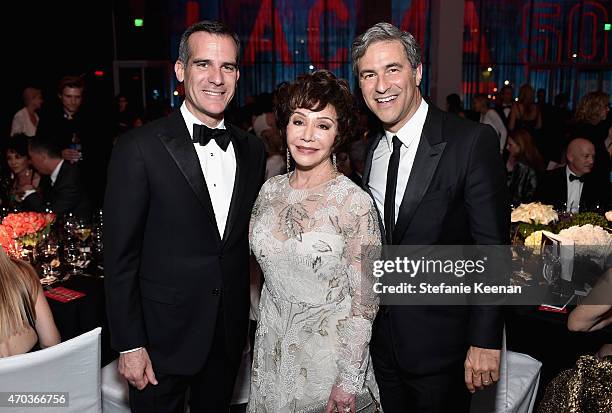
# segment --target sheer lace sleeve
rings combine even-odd
[[[343,333],[339,337],[341,346],[338,362],[338,376],[335,383],[345,391],[352,393],[358,393],[363,387],[369,356],[369,346],[372,330],[372,325],[378,309],[378,297],[373,290],[374,278],[370,270],[362,274],[362,269],[368,264],[362,260],[362,246],[380,247],[381,240],[376,211],[370,198],[364,191],[356,190],[348,199],[342,210],[340,221],[341,228],[347,240],[345,256],[351,303],[351,309]]]

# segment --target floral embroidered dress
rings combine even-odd
[[[374,281],[370,271],[362,275],[361,246],[380,246],[380,235],[376,212],[370,197],[342,174],[317,187],[301,190],[293,189],[289,183],[289,174],[271,178],[264,184],[254,207],[250,227],[250,246],[262,269],[265,278],[260,305],[260,315],[256,334],[250,399],[248,408],[250,412],[292,412],[328,399],[333,385],[339,385],[346,391],[357,394],[369,388],[378,398],[378,390],[373,374],[369,350],[372,326],[378,307],[378,298],[372,288]]]

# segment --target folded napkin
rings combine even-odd
[[[82,297],[86,295],[84,292],[77,291],[60,286],[61,287],[51,288],[44,291],[45,296],[54,300],[64,303],[72,301]]]

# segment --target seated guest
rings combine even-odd
[[[26,353],[35,349],[50,347],[60,342],[60,335],[54,322],[53,317],[34,269],[26,262],[8,257],[2,248],[0,248],[0,309],[0,358]]]
[[[508,174],[508,185],[511,198],[511,204],[516,205],[532,201],[535,194],[538,181],[537,178],[537,173],[543,169],[543,161],[536,147],[530,134],[524,129],[519,129],[511,133],[507,138],[507,148],[509,153],[509,157],[506,166]]]
[[[565,168],[559,168],[545,172],[542,176],[536,195],[536,200],[573,213],[594,210],[607,210],[608,203],[607,198],[607,189],[604,183],[591,174],[594,166],[595,148],[589,140],[581,138],[576,138],[569,143],[566,153],[567,164]]]
[[[22,209],[22,202],[25,197],[38,189],[40,181],[40,176],[31,166],[28,154],[28,138],[24,135],[16,135],[8,141],[5,151],[5,158],[8,169],[8,174],[2,178],[2,205],[11,209]]]
[[[612,381],[612,343],[603,345],[595,355],[583,355],[578,359],[574,368],[563,371],[548,384],[542,401],[538,407],[537,413],[577,412],[609,412],[612,405],[612,394],[610,390]],[[612,270],[608,270],[582,303],[573,310],[568,319],[568,328],[573,331],[590,332],[600,330],[612,324],[612,305],[609,304],[612,291]]]
[[[36,138],[31,140],[29,147],[29,153],[33,167],[41,174],[45,176],[41,181],[42,193],[38,192],[29,195],[23,200],[25,210],[41,211],[48,207],[58,215],[73,213],[76,217],[91,218],[91,206],[84,188],[78,166],[62,159],[59,150],[51,143],[41,138]]]

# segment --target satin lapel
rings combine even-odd
[[[428,114],[423,129],[411,171],[401,204],[393,236],[393,240],[401,240],[411,221],[417,208],[431,181],[447,142],[442,142],[442,134],[441,129],[443,120],[441,111],[429,105]]]
[[[364,172],[362,182],[362,187],[370,196],[377,212],[378,218],[379,229],[381,234],[385,235],[382,214],[379,210],[377,205],[371,192],[369,184],[369,177],[370,177],[372,161],[374,152],[381,140],[384,135],[382,132],[378,132],[378,134],[374,136],[368,151],[364,165]]]
[[[168,151],[189,184],[208,215],[216,231],[219,242],[221,238],[218,232],[214,211],[203,173],[200,164],[200,162],[183,119],[178,109],[168,117],[168,130],[158,135],[159,138]]]
[[[373,137],[373,141],[369,148],[365,161],[364,166],[363,181],[362,179],[364,189],[369,192],[369,177],[371,172],[371,168],[373,156],[375,150],[384,134],[379,132],[378,134]]]
[[[226,125],[233,145],[236,159],[236,169],[234,185],[231,202],[223,238],[223,243],[227,242],[235,223],[241,205],[241,201],[244,197],[244,193],[248,177],[249,165],[248,142],[245,136],[232,125]]]

